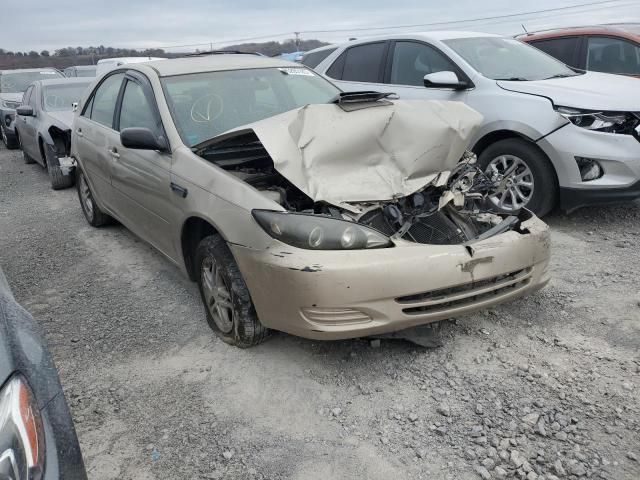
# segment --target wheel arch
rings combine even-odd
[[[219,235],[224,237],[216,226],[209,220],[197,215],[191,215],[183,223],[180,236],[180,244],[184,265],[189,278],[193,281],[197,281],[197,274],[194,262],[196,249],[203,238],[212,235]]]

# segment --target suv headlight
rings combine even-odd
[[[556,111],[575,125],[590,130],[612,133],[633,134],[640,121],[636,115],[625,112],[588,111],[565,107],[557,107]]]
[[[24,379],[17,374],[9,380],[0,391],[0,478],[14,480],[38,480],[42,477],[44,470],[44,431],[39,410],[32,392]]]
[[[321,250],[348,250],[392,247],[393,245],[389,238],[376,230],[348,221],[322,216],[263,210],[252,210],[253,216],[260,226],[271,236],[285,243],[302,249]]]

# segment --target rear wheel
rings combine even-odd
[[[523,208],[527,208],[539,216],[543,216],[550,212],[557,203],[558,189],[557,180],[552,165],[543,153],[534,145],[522,139],[505,139],[492,144],[481,153],[478,159],[478,164],[490,178],[499,183],[499,187],[492,194],[489,199],[495,209],[505,213],[513,213]]]
[[[233,256],[224,239],[217,234],[203,238],[196,251],[195,264],[198,271],[198,283],[202,300],[205,306],[208,324],[224,342],[242,348],[254,346],[264,341],[268,335],[269,330],[261,324],[258,318],[247,287]]]
[[[102,226],[110,222],[111,217],[100,210],[94,199],[88,183],[84,174],[81,169],[77,168],[77,187],[78,195],[83,213],[87,221],[91,226],[98,227]]]

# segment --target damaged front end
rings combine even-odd
[[[458,102],[391,102],[382,95],[344,94],[333,105],[311,105],[231,132],[196,146],[195,153],[252,186],[281,208],[253,210],[254,218],[268,234],[287,244],[306,249],[327,250],[382,248],[405,242],[438,245],[457,245],[481,240],[511,230],[526,232],[520,224],[533,216],[526,210],[515,216],[496,213],[488,197],[500,187],[476,166],[476,156],[464,150],[482,116]]]
[[[59,167],[61,175],[69,176],[74,174],[76,163],[70,153],[71,149],[71,129],[63,129],[53,125],[47,130],[52,142],[45,142],[45,154],[48,168],[54,168]]]

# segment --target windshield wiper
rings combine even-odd
[[[544,78],[543,80],[545,80],[557,78],[567,78],[579,75],[576,73],[572,74],[556,74],[549,77]]]
[[[500,78],[494,79],[497,81],[529,81],[529,79],[528,78],[520,77],[511,77],[507,78]]]

